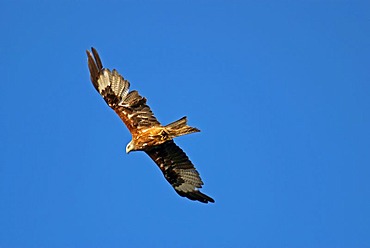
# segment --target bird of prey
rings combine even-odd
[[[100,57],[96,49],[91,48],[92,52],[87,50],[88,64],[90,74],[90,78],[95,88],[100,94],[108,105],[115,111],[127,127],[132,135],[132,139],[128,144],[126,148],[126,153],[133,151],[144,151],[158,166],[166,179],[180,196],[204,203],[213,202],[215,200],[199,191],[203,184],[198,172],[183,150],[172,140],[176,137],[201,131],[198,129],[187,125],[187,118],[184,117],[163,127],[156,118],[148,105],[146,98],[141,96],[136,90],[129,90],[130,85],[129,81],[125,80],[114,68],[112,71],[103,67]]]

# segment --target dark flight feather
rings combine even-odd
[[[198,172],[183,150],[175,144],[173,140],[166,142],[163,144],[147,150],[145,151],[154,161],[158,165],[167,181],[172,185],[177,193],[181,196],[186,197],[192,200],[196,200],[204,203],[213,202],[215,201],[212,198],[200,192],[199,189],[202,188],[203,183]]]

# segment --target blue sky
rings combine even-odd
[[[0,31],[0,70],[2,77],[0,85],[0,199],[0,247],[370,247],[370,152],[370,71],[370,4],[366,1],[163,1],[103,1],[26,2],[5,0],[1,2]],[[85,50],[92,46],[97,48],[106,67],[115,68],[131,82],[131,87],[147,97],[149,104],[161,123],[166,124],[186,115],[191,125],[200,128],[203,132],[179,138],[175,141],[184,149],[198,169],[205,183],[203,191],[215,199],[217,203],[205,205],[179,197],[163,177],[156,165],[143,153],[125,154],[125,147],[131,138],[128,130],[95,90],[89,79]]]

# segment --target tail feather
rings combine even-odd
[[[165,126],[167,130],[171,136],[176,137],[192,133],[199,132],[200,132],[200,130],[194,127],[191,127],[187,125],[187,117],[185,116],[180,119],[169,124]]]

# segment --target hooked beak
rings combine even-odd
[[[132,145],[132,141],[129,141],[131,142],[127,144],[126,149],[126,154],[130,153],[134,148],[133,143]]]

